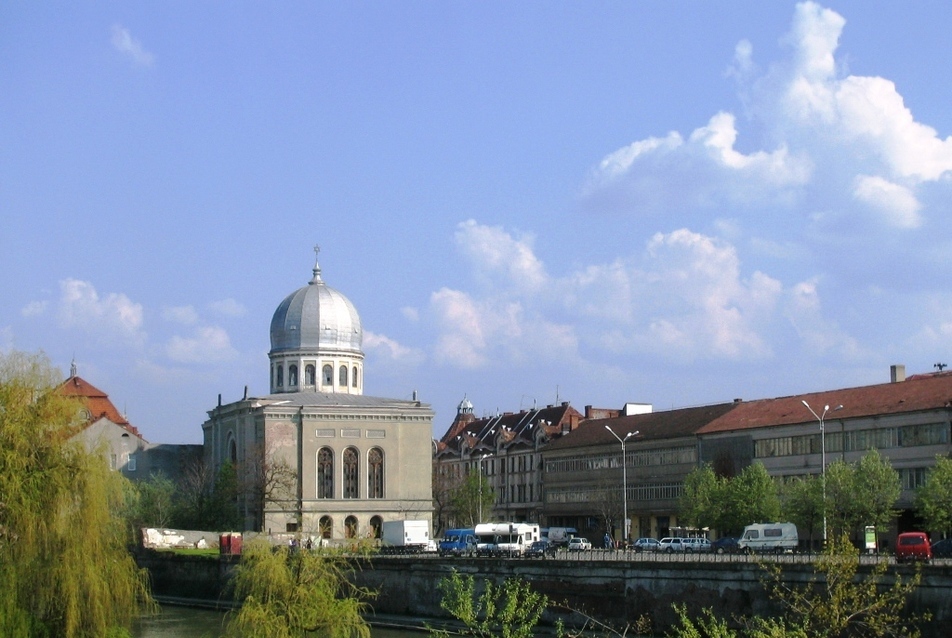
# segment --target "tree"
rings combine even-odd
[[[892,468],[888,461],[875,450],[871,450],[855,464],[839,461],[834,462],[827,468],[826,481],[828,536],[857,535],[866,525],[886,526],[895,515],[894,506],[901,492],[901,485],[898,473]]]
[[[255,541],[246,546],[232,582],[235,598],[242,606],[229,614],[225,636],[229,638],[295,638],[309,636],[320,636],[328,638],[370,638],[370,629],[362,616],[367,606],[364,601],[372,596],[372,592],[355,587],[348,578],[349,569],[341,557],[324,551],[290,551],[288,547],[272,547],[265,541]]]
[[[747,525],[756,522],[766,522],[775,521],[779,518],[780,506],[777,484],[769,475],[762,463],[756,462],[743,469],[741,473],[727,482],[726,506],[720,505],[724,512],[720,522],[724,529],[741,530]]]
[[[134,504],[130,519],[134,528],[149,527],[163,528],[173,525],[178,490],[176,484],[162,473],[153,474],[148,480],[134,485]]]
[[[719,484],[720,480],[715,474],[711,464],[705,464],[691,471],[685,478],[683,494],[679,500],[679,518],[691,525],[697,527],[712,527],[720,529],[716,522],[716,508],[713,504],[718,500]]]
[[[55,391],[60,376],[45,356],[13,352],[0,356],[0,558],[0,635],[82,637],[126,635],[132,620],[152,604],[145,572],[138,569],[127,549],[128,529],[120,514],[125,506],[126,484],[120,474],[109,470],[103,450],[89,450],[73,437],[83,429],[82,404]]]
[[[804,477],[797,477],[786,480],[779,484],[779,493],[781,504],[781,517],[786,520],[796,524],[800,538],[808,537],[812,541],[822,531],[823,507],[822,499],[823,489],[822,477],[818,475]]]
[[[740,638],[916,638],[921,634],[915,624],[929,620],[928,616],[908,618],[903,614],[909,597],[919,584],[921,575],[918,571],[910,580],[904,581],[897,573],[891,586],[885,588],[883,581],[890,564],[884,561],[877,563],[866,576],[858,577],[859,552],[845,535],[832,538],[816,566],[813,581],[802,585],[791,586],[783,574],[780,563],[762,562],[765,571],[764,585],[770,599],[783,605],[785,612],[782,617],[742,619],[744,627],[740,630],[731,629],[726,620],[716,617],[710,609],[703,610],[700,618],[689,619],[685,607],[674,607],[681,623],[669,635],[673,638]]]
[[[251,451],[248,461],[240,464],[239,471],[240,478],[238,490],[243,496],[254,518],[253,529],[262,530],[264,523],[264,511],[266,506],[275,506],[285,511],[297,507],[298,475],[296,469],[271,446],[261,444],[254,447]]]
[[[486,517],[490,515],[495,501],[495,492],[482,472],[470,472],[452,492],[450,499],[455,515],[458,524],[473,526],[481,522],[480,517]]]
[[[441,606],[465,627],[464,634],[484,638],[500,637],[505,638],[532,638],[535,634],[535,629],[548,604],[548,597],[532,590],[528,582],[516,579],[506,579],[501,587],[488,580],[484,581],[482,592],[477,594],[475,579],[471,576],[461,576],[455,569],[450,575],[440,581],[439,588],[442,593]],[[451,634],[444,631],[431,630],[431,635],[446,638]],[[562,635],[561,625],[557,635]]]
[[[925,524],[926,528],[939,532],[947,532],[952,531],[952,459],[942,456],[937,456],[935,466],[928,471],[925,483],[916,492],[915,502],[917,511]]]

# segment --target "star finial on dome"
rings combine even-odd
[[[320,246],[315,244],[314,249],[315,255],[315,264],[313,270],[313,275],[311,283],[316,283],[321,281],[321,270],[318,261],[318,257],[320,250]]]

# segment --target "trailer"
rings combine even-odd
[[[399,520],[395,521],[383,521],[381,535],[382,546],[381,551],[388,554],[401,554],[420,553],[428,550],[430,543],[429,522],[425,520]]]
[[[744,532],[738,542],[738,549],[755,552],[791,552],[797,549],[799,542],[796,525],[792,523],[757,523],[745,527]]]
[[[477,538],[476,556],[521,556],[531,543],[540,539],[540,529],[538,524],[500,522],[479,524],[475,527],[475,534]]]

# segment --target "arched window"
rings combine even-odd
[[[342,457],[343,467],[343,498],[354,499],[359,498],[358,469],[359,471],[359,458],[357,450],[353,447],[345,449]]]
[[[316,372],[314,364],[309,364],[305,366],[305,385],[310,386],[315,386],[315,376]]]
[[[293,387],[297,386],[298,382],[298,369],[297,365],[293,364],[289,366],[288,375],[288,383],[289,387]]]
[[[330,516],[322,516],[319,522],[319,531],[321,538],[328,539],[332,538],[333,520]]]
[[[379,448],[375,447],[370,450],[368,457],[368,498],[375,498],[380,499],[384,498],[384,476],[383,451]]]
[[[345,537],[349,539],[357,538],[358,532],[358,522],[356,517],[352,515],[345,518]]]
[[[346,388],[348,384],[348,370],[346,365],[341,365],[339,368],[339,386]]]
[[[276,387],[283,387],[283,366],[278,364],[276,372]]]
[[[322,367],[322,382],[324,386],[331,386],[333,383],[333,370],[331,365],[327,364]]]
[[[330,448],[324,447],[319,450],[318,455],[317,484],[317,497],[321,499],[330,499],[334,497],[334,469],[333,452]]]
[[[235,440],[232,437],[229,442],[229,446],[228,455],[230,460],[233,464],[237,464],[237,449]]]
[[[357,366],[354,366],[352,372],[352,387],[357,388],[358,386],[358,370]]]
[[[370,523],[372,533],[373,537],[377,539],[381,538],[382,532],[382,523],[383,521],[381,517],[376,515],[371,518]]]

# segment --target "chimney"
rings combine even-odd
[[[890,366],[890,383],[897,383],[905,381],[906,376],[904,364],[896,364]]]

